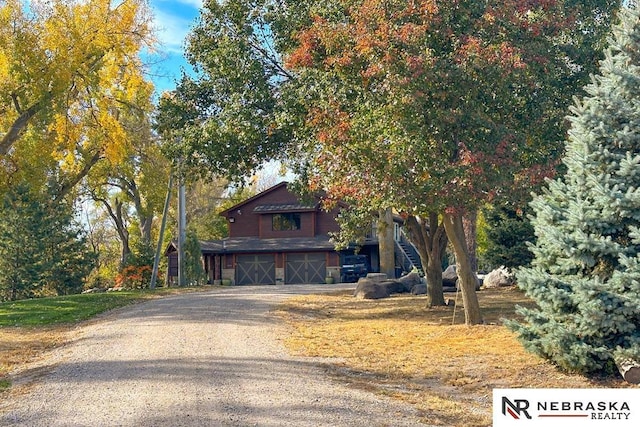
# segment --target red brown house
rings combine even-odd
[[[204,264],[210,283],[216,283],[223,279],[229,279],[236,285],[260,284],[324,283],[328,275],[339,281],[341,260],[345,253],[353,253],[353,251],[337,252],[329,238],[329,233],[340,231],[336,219],[340,207],[328,212],[321,208],[319,197],[310,202],[303,202],[293,193],[288,190],[286,182],[282,182],[220,213],[227,220],[229,227],[229,237],[222,240],[200,242]],[[368,256],[373,271],[378,271],[379,263],[377,240],[369,237],[359,252]],[[169,263],[169,276],[177,276],[177,259],[174,247],[168,249]]]

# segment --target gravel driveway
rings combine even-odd
[[[284,426],[420,426],[417,412],[406,405],[337,383],[325,376],[317,360],[290,356],[279,341],[287,330],[268,311],[274,304],[293,294],[328,289],[323,285],[286,286],[232,287],[159,299],[121,309],[81,328],[72,343],[56,350],[30,368],[30,377],[37,379],[26,393],[13,397],[0,407],[0,425],[33,426]]]

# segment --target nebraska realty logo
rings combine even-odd
[[[493,389],[493,426],[557,426],[567,427],[591,425],[596,426],[640,426],[640,389]]]

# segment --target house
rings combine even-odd
[[[301,201],[298,196],[289,190],[287,182],[282,182],[220,213],[227,220],[229,227],[229,237],[221,240],[200,242],[204,265],[210,283],[218,283],[223,279],[229,279],[236,285],[262,284],[325,283],[325,278],[330,276],[339,281],[342,262],[345,256],[353,254],[354,248],[338,252],[329,238],[329,233],[340,231],[336,219],[341,206],[329,211],[322,209],[319,196],[310,201]],[[379,256],[377,239],[372,232],[358,252],[368,257],[371,271],[379,271]],[[170,245],[167,251],[169,259],[168,278],[177,277],[177,257],[175,245]]]

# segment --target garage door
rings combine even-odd
[[[275,284],[275,259],[273,255],[239,255],[237,259],[237,285],[260,284]]]
[[[287,254],[286,273],[285,282],[289,284],[294,283],[324,283],[326,275],[326,258],[324,253],[310,253],[306,254]]]

